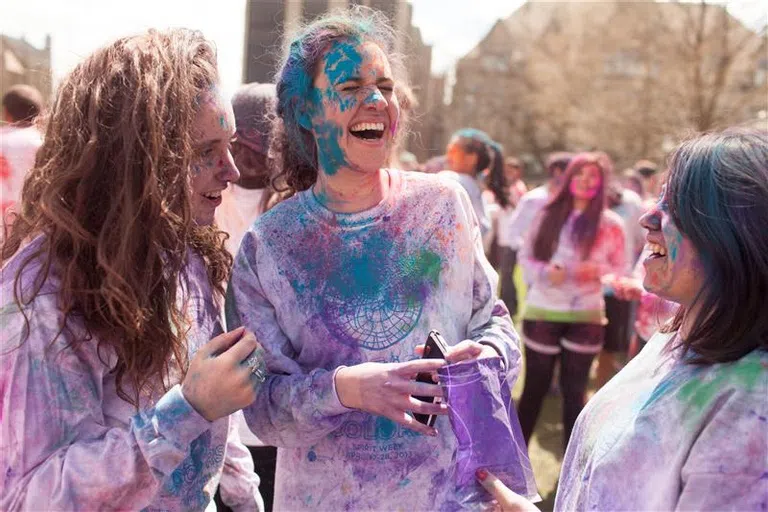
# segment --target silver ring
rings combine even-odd
[[[266,373],[263,367],[263,360],[256,354],[254,354],[245,361],[246,366],[250,367],[250,373],[255,377],[258,382],[264,382],[266,379]]]

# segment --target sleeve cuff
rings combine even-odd
[[[182,393],[181,385],[177,384],[166,393],[157,403],[155,407],[155,416],[157,424],[157,429],[160,434],[175,445],[186,449],[189,444],[211,427],[213,423],[205,419],[191,406]]]
[[[343,405],[340,401],[336,384],[336,376],[338,372],[347,366],[342,365],[336,368],[331,374],[332,386],[332,392],[327,405],[327,413],[330,415],[334,415],[343,414],[354,410]]]

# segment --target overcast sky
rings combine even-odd
[[[3,0],[0,32],[15,37],[25,35],[27,40],[41,47],[46,33],[50,33],[53,39],[52,59],[54,79],[58,79],[84,57],[97,48],[121,36],[137,33],[148,28],[187,27],[199,29],[217,45],[224,90],[231,92],[240,83],[242,70],[245,0],[126,0]],[[473,48],[488,31],[497,19],[509,16],[524,0],[411,0],[414,7],[414,23],[419,27],[426,42],[433,45],[433,71],[441,72],[449,69],[456,60]],[[762,20],[768,24],[768,3],[755,0],[738,0],[730,3],[734,12],[752,20]]]

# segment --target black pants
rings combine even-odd
[[[277,451],[277,447],[257,447],[247,446],[250,452],[254,462],[256,474],[260,477],[260,483],[259,490],[264,502],[266,512],[271,512],[273,508]],[[231,509],[222,502],[218,489],[214,499],[218,512],[231,512]]]
[[[525,338],[537,344],[533,349],[527,341],[525,356],[525,380],[524,389],[518,407],[518,414],[523,434],[527,445],[535,428],[543,402],[550,386],[556,361],[560,361],[560,387],[563,404],[562,417],[564,432],[563,447],[566,448],[577,418],[584,406],[591,365],[602,344],[604,326],[588,324],[571,324],[534,321],[524,321],[523,328]]]
[[[512,317],[516,316],[518,307],[517,298],[517,292],[514,281],[514,272],[518,252],[508,247],[500,247],[499,250],[500,261],[499,266],[499,273],[501,288],[500,294],[502,299],[506,305]]]
[[[627,353],[631,331],[631,326],[633,302],[619,299],[606,295],[604,298],[608,323],[605,332],[605,341],[603,349],[607,352],[614,353]]]

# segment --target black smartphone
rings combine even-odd
[[[448,348],[446,343],[438,331],[433,330],[429,333],[425,343],[422,358],[445,359]],[[413,416],[416,421],[428,426],[433,427],[437,418],[437,415],[430,415],[414,413]],[[421,373],[416,376],[416,381],[430,384],[434,384],[431,373]],[[425,396],[414,396],[415,399],[431,403],[435,403],[440,398]]]

